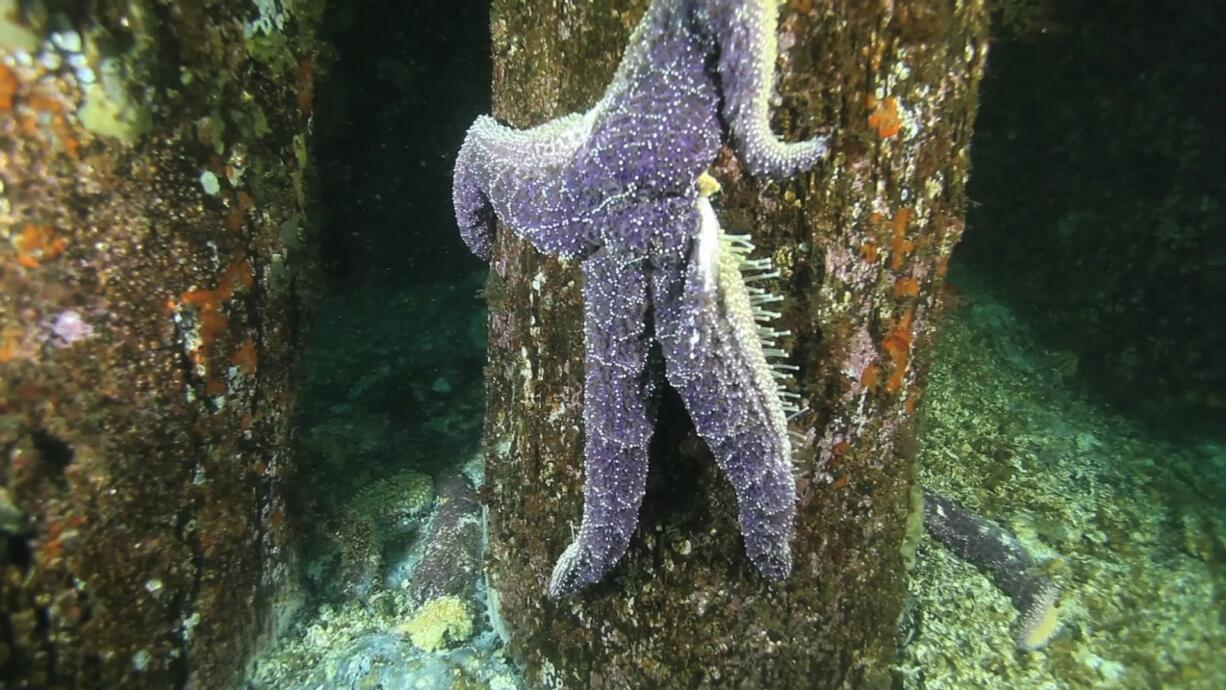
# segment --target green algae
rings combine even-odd
[[[37,50],[40,40],[40,36],[24,24],[14,19],[18,16],[19,4],[16,0],[0,0],[0,47],[9,50],[19,50],[29,52]]]
[[[152,115],[148,106],[129,97],[128,90],[116,74],[116,69],[108,66],[116,63],[104,60],[101,71],[101,81],[91,85],[86,89],[83,103],[76,112],[83,126],[96,134],[112,137],[127,143],[133,143],[152,128]]]

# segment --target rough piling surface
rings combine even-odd
[[[583,507],[582,280],[576,265],[545,258],[510,232],[499,232],[492,246],[486,429],[490,588],[510,635],[509,654],[525,665],[532,681],[550,687],[594,688],[887,687],[904,584],[901,551],[908,511],[914,415],[923,392],[927,350],[949,253],[961,234],[977,84],[986,56],[985,15],[981,2],[864,3],[796,1],[779,4],[779,103],[773,103],[773,130],[796,142],[821,131],[834,133],[831,159],[814,173],[777,183],[753,179],[725,152],[710,172],[725,189],[712,203],[726,232],[752,231],[759,256],[770,256],[781,275],[762,286],[786,297],[779,327],[796,334],[781,344],[790,353],[800,394],[815,412],[797,419],[795,566],[789,579],[773,587],[754,572],[738,532],[734,495],[690,425],[678,399],[665,395],[652,449],[646,496],[627,554],[600,584],[569,600],[549,601],[545,593],[553,563],[571,539]],[[495,116],[516,128],[590,108],[609,80],[646,2],[615,0],[561,5],[533,0],[499,0],[492,5]]]
[[[313,95],[315,3],[224,2],[100,2],[74,13],[21,13],[28,3],[0,2],[0,418],[0,674],[7,688],[228,688],[255,643],[274,629],[273,602],[290,609],[289,546],[293,529],[285,514],[294,349],[311,260],[304,240],[310,226],[304,190],[309,181],[307,135]]]

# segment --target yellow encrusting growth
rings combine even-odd
[[[722,188],[717,179],[712,176],[707,172],[703,172],[696,181],[696,187],[700,195],[704,197],[710,197],[721,191]]]
[[[432,652],[445,646],[445,639],[455,642],[463,641],[472,635],[473,629],[471,616],[465,603],[455,596],[442,596],[430,600],[419,607],[413,618],[401,626],[401,631],[408,635],[415,646],[425,651]]]

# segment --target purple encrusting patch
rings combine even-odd
[[[585,504],[579,533],[557,562],[548,588],[551,597],[562,597],[600,580],[627,550],[643,496],[658,393],[666,382],[678,391],[699,433],[734,486],[747,553],[764,576],[778,580],[791,573],[790,541],[796,501],[785,412],[796,407],[775,381],[789,369],[766,358],[782,356],[772,339],[781,334],[757,322],[773,315],[761,307],[775,298],[742,282],[742,268],[771,278],[769,262],[747,260],[748,240],[723,236],[707,198],[715,182],[704,176],[725,141],[729,141],[749,174],[784,177],[809,169],[827,155],[826,137],[788,144],[775,138],[768,125],[776,53],[774,0],[652,0],[601,100],[589,112],[565,116],[528,130],[512,130],[483,115],[470,128],[456,163],[452,198],[462,238],[476,255],[489,260],[496,219],[546,254],[583,259],[585,323]]]
[[[59,312],[52,317],[39,323],[44,333],[45,341],[56,347],[67,347],[81,340],[91,337],[94,331],[92,326],[82,318],[78,312],[70,309]]]

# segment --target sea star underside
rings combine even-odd
[[[601,579],[627,549],[643,497],[658,395],[665,380],[679,393],[696,428],[736,490],[739,522],[749,557],[764,576],[775,581],[790,574],[795,495],[786,415],[795,411],[795,398],[780,385],[791,367],[771,360],[784,355],[773,343],[782,334],[761,322],[774,315],[763,306],[780,298],[745,283],[776,276],[768,260],[748,260],[748,238],[723,235],[708,197],[719,185],[706,173],[727,135],[747,173],[784,177],[809,169],[827,154],[826,137],[785,144],[771,133],[768,120],[776,50],[776,0],[653,0],[634,33],[613,79],[599,102],[588,112],[565,116],[528,130],[513,130],[483,115],[470,128],[456,162],[453,201],[462,238],[475,254],[488,261],[496,219],[546,254],[582,259],[585,349],[584,421],[586,438],[583,518],[577,535],[556,563],[549,585],[550,597],[563,597]]]

